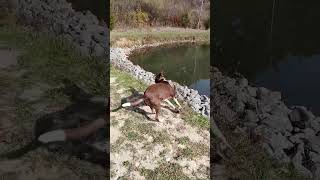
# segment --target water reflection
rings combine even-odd
[[[208,45],[177,45],[179,46],[161,47],[151,48],[147,49],[142,52],[141,51],[132,55],[129,59],[131,59],[134,63],[139,65],[145,69],[154,73],[158,73],[163,69],[167,78],[174,81],[179,82],[180,84],[189,86],[197,90],[202,94],[209,95],[210,92],[209,87],[209,83],[210,49]]]
[[[248,0],[243,1],[229,0],[217,2],[215,10],[217,10],[215,36],[215,51],[213,64],[219,67],[223,72],[231,74],[236,71],[241,73],[248,78],[251,83],[258,86],[263,86],[275,90],[281,91],[286,101],[290,105],[303,105],[312,108],[315,113],[320,114],[320,102],[316,100],[320,91],[320,84],[318,78],[320,74],[320,38],[319,34],[320,26],[317,20],[320,16],[320,11],[318,11],[320,5],[320,1],[308,1],[308,3],[300,1],[275,0],[274,17],[273,27],[271,32],[271,22],[273,1],[267,0],[258,1]]]

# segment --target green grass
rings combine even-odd
[[[144,83],[136,79],[127,73],[124,72],[118,69],[117,69],[111,65],[110,68],[110,74],[116,77],[117,77],[117,84],[118,82],[120,86],[126,89],[134,88],[136,90],[142,92],[146,91],[145,90],[148,86]]]
[[[193,126],[195,126],[201,129],[204,129],[209,130],[210,128],[210,123],[209,119],[203,116],[202,115],[195,112],[189,107],[184,107],[184,111],[182,113],[183,116],[182,117],[187,123]]]
[[[181,156],[185,158],[193,159],[200,156],[209,156],[209,150],[207,144],[206,144],[191,142],[189,138],[187,137],[180,137],[182,138],[178,138],[177,141],[180,144],[185,145],[185,149],[179,148],[178,151],[180,155]]]
[[[24,28],[16,26],[5,26],[0,28],[0,39],[6,42],[8,47],[22,50],[23,54],[18,59],[18,68],[21,69],[27,70],[27,72],[24,76],[21,83],[26,82],[25,84],[30,84],[30,82],[43,81],[50,84],[59,84],[62,79],[66,78],[78,84],[93,94],[102,95],[108,94],[107,90],[108,88],[108,83],[107,79],[109,74],[107,66],[108,66],[107,60],[101,58],[81,56],[74,48],[71,44],[60,37],[54,37],[56,36],[35,32],[30,32]]]
[[[182,167],[177,164],[173,163],[163,163],[160,165],[154,170],[150,170],[142,168],[141,170],[140,168],[140,174],[144,176],[145,176],[146,179],[169,180],[185,180],[189,179],[182,171]]]
[[[110,40],[111,46],[128,47],[135,45],[140,45],[156,43],[162,43],[176,41],[192,41],[194,37],[196,42],[205,42],[209,43],[210,39],[210,31],[206,30],[199,30],[179,28],[161,28],[157,29],[132,29],[125,31],[115,30],[111,31],[110,36]],[[127,42],[125,42],[120,38],[125,38]],[[123,42],[119,42],[119,40],[122,41]]]
[[[245,135],[239,135],[233,134],[231,138],[229,138],[229,143],[233,145],[234,151],[232,153],[231,158],[224,160],[226,167],[227,172],[226,173],[231,179],[235,178],[241,180],[289,180],[306,180],[306,178],[299,174],[294,168],[292,164],[280,163],[273,159],[269,157],[260,144],[251,142],[251,140]]]

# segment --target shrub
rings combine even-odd
[[[184,14],[183,16],[182,14],[181,22],[182,24],[181,25],[186,28],[187,26],[188,28],[189,23],[189,19],[188,14]]]
[[[115,16],[111,15],[110,18],[110,22],[109,29],[112,30],[114,29],[115,23],[116,23]]]
[[[141,9],[136,10],[138,11],[130,12],[127,19],[129,22],[126,23],[130,24],[135,27],[140,27],[146,25],[148,23],[149,19],[148,13],[141,11]]]
[[[204,26],[206,30],[210,28],[210,17],[209,17],[205,20],[204,21]]]

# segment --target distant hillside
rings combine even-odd
[[[158,26],[166,26],[181,27],[203,29],[208,29],[210,26],[210,0],[111,0],[110,2],[111,20],[110,18],[111,28],[139,27]]]

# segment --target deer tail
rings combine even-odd
[[[142,98],[140,99],[139,99],[133,102],[128,102],[121,105],[122,107],[126,107],[135,106],[143,102],[145,100]]]
[[[105,126],[106,123],[104,119],[102,118],[101,118],[94,121],[89,124],[82,127],[75,128],[71,129],[60,129],[47,132],[43,134],[38,137],[38,141],[39,141],[43,143],[55,142],[59,141],[76,140],[86,137],[97,131],[99,129]]]

